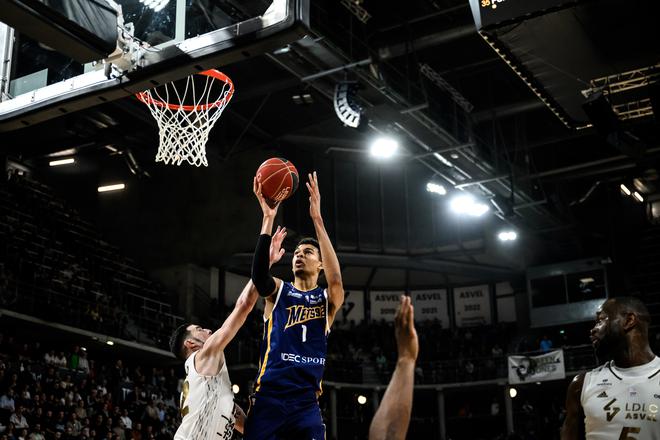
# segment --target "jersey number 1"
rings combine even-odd
[[[307,326],[303,324],[301,325],[302,329],[302,342],[306,342],[307,328]]]

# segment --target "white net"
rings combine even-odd
[[[195,166],[208,166],[206,147],[210,131],[233,96],[234,88],[232,81],[219,71],[211,70],[192,75],[179,84],[169,83],[157,88],[138,93],[137,97],[148,106],[159,127],[159,146],[155,161],[167,164],[181,165],[184,161]]]

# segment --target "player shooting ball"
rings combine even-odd
[[[308,175],[309,211],[316,233],[316,238],[303,238],[296,246],[291,264],[294,282],[286,282],[271,275],[269,271],[268,256],[272,230],[279,203],[274,204],[262,195],[262,175],[254,178],[254,191],[263,213],[262,227],[255,251],[252,269],[252,280],[260,295],[265,298],[264,321],[265,328],[260,357],[259,369],[245,431],[245,440],[271,440],[282,437],[308,440],[325,438],[325,428],[318,403],[318,397],[322,391],[321,384],[326,358],[328,333],[338,310],[343,306],[344,294],[339,262],[324,225],[321,213],[321,198],[316,172]],[[318,286],[318,280],[322,270],[328,283],[326,290]]]

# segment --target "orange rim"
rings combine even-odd
[[[215,102],[202,105],[189,105],[173,104],[152,98],[147,91],[137,93],[136,96],[139,100],[146,104],[152,104],[161,107],[166,107],[172,110],[181,110],[189,112],[194,111],[201,111],[224,106],[231,100],[234,92],[234,86],[232,80],[222,72],[214,69],[210,69],[197,74],[209,76],[228,84],[230,88],[223,98]]]

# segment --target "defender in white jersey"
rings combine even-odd
[[[648,330],[650,323],[650,316],[646,306],[637,298],[623,297],[606,300],[598,310],[595,325],[591,331],[591,339],[599,360],[606,363],[591,371],[576,376],[569,386],[566,402],[567,415],[561,432],[561,440],[585,439],[590,440],[660,440],[660,359],[651,351],[648,341]]]
[[[170,340],[170,347],[174,355],[185,361],[186,379],[183,386],[180,405],[182,421],[173,440],[230,440],[235,430],[242,433],[246,415],[234,402],[234,397],[224,355],[224,348],[233,339],[257,301],[258,295],[252,282],[248,282],[238,299],[232,312],[220,328],[215,332],[194,324],[185,324],[176,329]],[[281,246],[286,234],[286,229],[278,227],[271,243],[269,255],[270,265],[276,263],[285,254]]]
[[[234,397],[231,383],[224,358],[221,360],[222,366],[216,375],[203,375],[198,372],[195,366],[196,356],[200,351],[194,351],[185,362],[186,378],[181,395],[181,406],[182,422],[174,436],[174,440],[231,440],[235,427],[242,433],[243,420],[244,416],[239,407],[234,405]],[[192,329],[193,332],[199,329]]]

